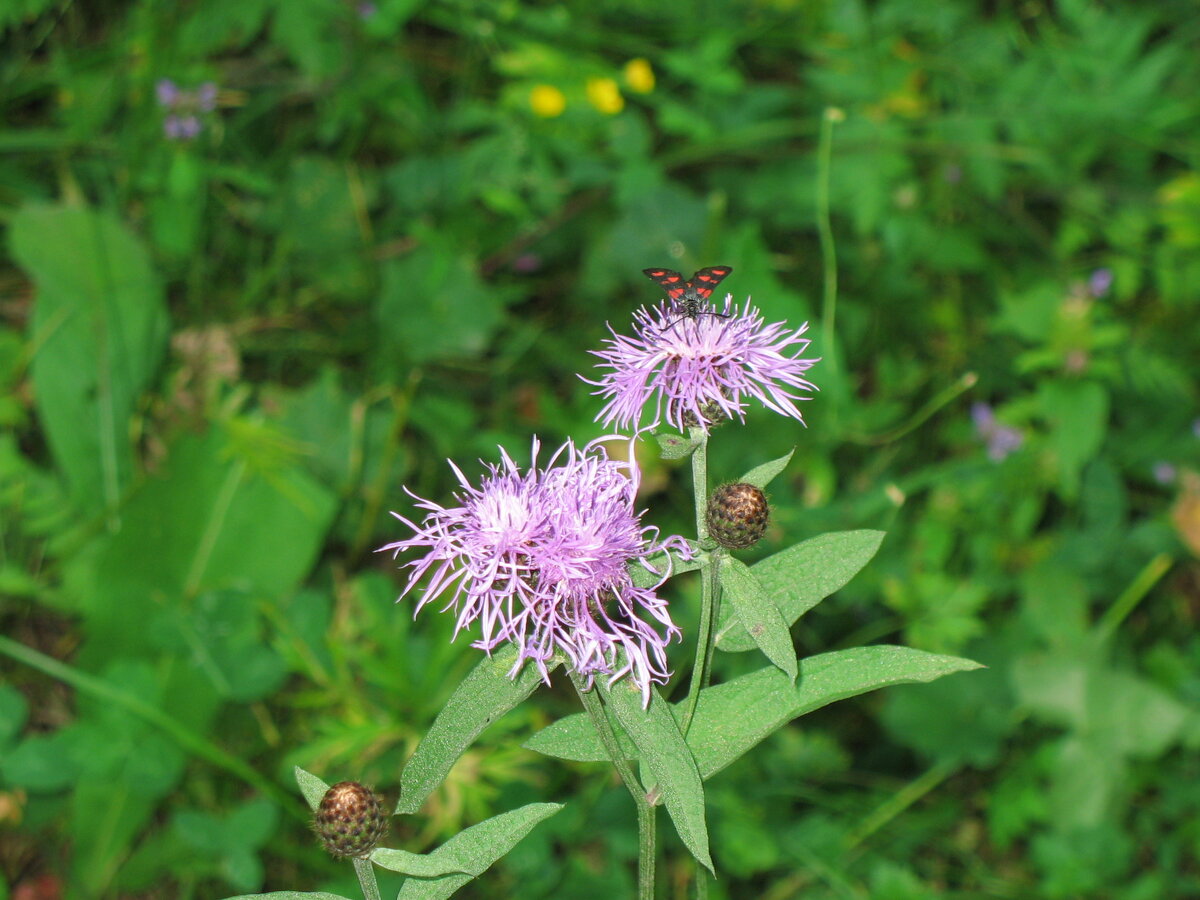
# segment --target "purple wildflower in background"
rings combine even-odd
[[[174,106],[178,99],[180,92],[178,87],[171,79],[160,79],[156,84],[156,95],[159,105],[165,107],[170,108]]]
[[[977,402],[971,406],[971,415],[977,434],[987,447],[987,456],[994,462],[1000,462],[1022,445],[1024,436],[1020,429],[1000,423],[996,418],[993,410],[987,403]]]
[[[193,115],[182,116],[171,114],[164,119],[163,127],[165,136],[172,140],[182,141],[194,139],[202,129],[199,119]]]
[[[1088,281],[1088,290],[1092,297],[1098,299],[1106,295],[1110,289],[1112,285],[1114,277],[1112,270],[1107,268],[1100,268],[1093,271]]]
[[[1155,463],[1152,469],[1152,474],[1155,481],[1162,485],[1169,485],[1173,484],[1177,476],[1177,471],[1176,466],[1167,461],[1160,461]]]
[[[195,98],[197,106],[201,111],[210,112],[215,110],[218,90],[216,84],[212,82],[205,82],[198,87],[195,93]]]
[[[743,418],[749,397],[776,413],[804,422],[795,401],[809,399],[797,392],[818,390],[802,376],[818,359],[800,356],[811,342],[803,337],[807,323],[792,331],[782,322],[764,325],[760,312],[748,302],[740,312],[727,295],[722,318],[702,311],[698,317],[679,319],[677,308],[661,305],[651,310],[639,309],[634,316],[634,337],[619,335],[610,327],[613,336],[602,351],[590,351],[601,359],[598,367],[606,370],[597,381],[584,380],[600,389],[594,392],[609,399],[597,419],[622,428],[655,426],[664,420],[682,431],[694,423],[704,428],[720,418]]]
[[[681,634],[668,615],[667,603],[655,593],[670,572],[654,570],[648,559],[669,549],[686,558],[691,552],[682,537],[659,538],[657,528],[642,525],[634,507],[638,473],[636,466],[611,459],[598,441],[578,450],[571,441],[556,451],[543,468],[538,466],[539,443],[534,439],[531,465],[524,473],[502,449],[500,465],[491,464],[479,487],[473,486],[453,462],[449,462],[463,490],[449,508],[413,495],[425,515],[419,524],[393,512],[414,534],[380,549],[398,554],[418,550],[423,554],[403,566],[410,569],[401,599],[428,575],[417,609],[440,597],[457,612],[456,633],[478,621],[482,635],[471,645],[489,652],[505,641],[515,644],[519,656],[509,676],[514,678],[526,660],[532,660],[548,683],[548,664],[558,652],[590,685],[598,672],[614,681],[627,673],[649,703],[651,683],[665,683],[669,677],[665,646]],[[627,568],[635,562],[657,577],[650,587],[636,586]]]
[[[203,123],[199,114],[212,112],[216,108],[218,89],[214,82],[205,82],[193,91],[183,90],[170,79],[160,79],[156,84],[155,90],[157,101],[167,112],[163,122],[163,133],[169,140],[188,141],[197,137],[203,129]]]

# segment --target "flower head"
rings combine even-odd
[[[471,484],[458,467],[450,463],[463,489],[452,508],[415,498],[426,514],[419,524],[392,513],[415,532],[412,537],[382,547],[394,554],[421,549],[422,555],[404,565],[411,570],[402,597],[428,575],[417,610],[440,596],[457,614],[456,633],[478,621],[481,635],[472,645],[489,652],[506,640],[517,646],[518,658],[512,676],[530,659],[548,681],[548,662],[560,652],[589,685],[597,672],[614,680],[628,673],[649,702],[650,683],[668,680],[665,645],[680,633],[669,617],[666,602],[654,593],[669,574],[653,569],[647,557],[669,549],[688,556],[687,543],[676,536],[659,541],[656,528],[641,525],[633,506],[637,485],[637,468],[610,458],[597,441],[579,450],[569,441],[540,469],[537,463],[539,444],[534,440],[531,466],[524,473],[502,449],[500,465],[492,464],[478,487]],[[627,566],[635,562],[661,577],[650,588],[635,585]]]
[[[1021,447],[1024,439],[1023,431],[1013,426],[1006,425],[998,421],[991,406],[982,402],[975,402],[971,408],[971,416],[978,437],[986,444],[988,458],[994,462],[999,462]]]
[[[723,313],[705,307],[695,318],[678,318],[678,312],[664,304],[652,309],[641,308],[634,314],[634,337],[613,333],[604,350],[591,352],[602,360],[598,367],[606,370],[597,381],[584,380],[600,389],[594,392],[609,399],[597,418],[620,427],[650,427],[665,421],[683,431],[689,423],[705,428],[719,418],[743,418],[749,397],[776,413],[804,422],[795,401],[809,399],[798,392],[818,389],[802,376],[818,359],[800,356],[811,342],[803,337],[807,323],[792,331],[782,322],[765,326],[760,312],[748,302],[740,311],[727,295]]]
[[[218,96],[218,86],[212,82],[203,83],[193,90],[183,90],[171,79],[160,79],[155,85],[157,103],[167,111],[163,121],[163,133],[169,140],[184,142],[194,140],[203,130],[202,114],[210,113],[216,108]]]

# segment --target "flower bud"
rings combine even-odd
[[[745,549],[758,542],[765,533],[769,519],[769,510],[765,494],[757,487],[747,483],[734,483],[721,486],[712,493],[707,504],[706,518],[710,536],[721,546],[730,549]]]
[[[714,400],[708,400],[700,405],[700,415],[698,416],[691,409],[685,409],[682,414],[682,421],[688,428],[700,426],[707,428],[719,426],[728,420],[729,416],[720,404]]]
[[[336,857],[366,857],[387,830],[388,821],[379,798],[373,791],[359,783],[347,781],[332,785],[322,799],[315,816],[314,830],[327,850]]]

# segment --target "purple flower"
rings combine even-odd
[[[171,108],[175,106],[178,100],[180,92],[178,87],[171,79],[160,79],[156,84],[156,95],[159,105],[164,107]]]
[[[1088,281],[1088,288],[1089,292],[1093,298],[1100,298],[1106,295],[1111,287],[1114,278],[1112,270],[1107,268],[1100,268],[1093,271]]]
[[[163,133],[169,140],[188,141],[197,137],[203,129],[204,124],[199,114],[212,112],[216,108],[218,89],[214,82],[204,82],[194,90],[183,90],[171,79],[160,79],[156,84],[156,95],[158,103],[168,111],[163,121]]]
[[[534,438],[531,465],[524,473],[502,449],[500,465],[491,464],[479,487],[473,486],[455,464],[450,462],[462,488],[451,508],[412,495],[426,515],[419,524],[393,512],[414,534],[380,549],[397,555],[410,549],[424,552],[403,567],[411,569],[401,599],[428,575],[417,609],[440,597],[457,613],[456,633],[478,621],[482,635],[472,645],[489,652],[507,640],[518,648],[518,659],[509,675],[514,677],[526,661],[531,659],[548,682],[548,663],[560,652],[590,686],[597,672],[610,676],[610,682],[628,674],[649,702],[651,683],[665,683],[669,677],[665,646],[681,634],[668,615],[667,603],[654,593],[670,573],[654,569],[647,558],[670,549],[686,558],[691,553],[682,537],[660,539],[656,528],[641,525],[633,506],[639,472],[633,465],[611,459],[597,441],[579,450],[571,441],[557,450],[543,468],[538,467],[539,442]],[[657,576],[651,587],[637,587],[628,570],[633,562]]]
[[[1020,447],[1024,438],[1023,432],[1018,428],[1000,423],[996,418],[993,410],[987,403],[977,402],[971,406],[971,415],[977,434],[987,447],[987,456],[994,462],[1001,461]]]
[[[1169,462],[1165,461],[1160,461],[1155,463],[1152,470],[1152,474],[1155,481],[1162,485],[1170,485],[1176,480],[1177,472],[1176,466]]]
[[[755,398],[771,411],[804,422],[795,401],[809,399],[796,392],[818,389],[801,375],[819,360],[800,356],[811,342],[803,336],[807,323],[792,331],[782,322],[764,326],[761,314],[747,302],[740,312],[727,295],[723,314],[729,318],[703,312],[696,318],[678,319],[678,310],[662,305],[652,310],[640,309],[634,314],[634,337],[619,335],[609,326],[614,338],[605,340],[607,349],[591,352],[602,360],[598,367],[606,370],[597,381],[584,380],[600,389],[594,392],[609,399],[597,418],[622,428],[653,426],[664,420],[682,431],[691,423],[705,428],[718,418],[743,418],[748,398]]]
[[[164,134],[170,140],[184,141],[193,139],[200,133],[202,125],[195,115],[187,115],[183,116],[172,114],[166,117],[163,124]]]
[[[198,87],[195,93],[195,97],[197,106],[201,111],[210,112],[215,109],[218,91],[216,84],[212,82],[205,82]]]

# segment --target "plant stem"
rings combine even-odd
[[[1150,560],[1102,616],[1097,627],[1097,633],[1106,640],[1113,635],[1118,627],[1170,568],[1174,561],[1168,554],[1160,553]]]
[[[684,736],[688,734],[698,701],[700,691],[707,683],[711,658],[716,607],[719,599],[716,569],[719,560],[716,554],[709,554],[702,561],[702,602],[695,655],[681,730]],[[688,434],[697,445],[691,456],[697,536],[698,543],[702,546],[708,541],[706,510],[708,497],[707,448],[708,434],[702,429],[693,425]]]
[[[707,523],[705,515],[708,495],[707,486],[707,450],[708,434],[696,425],[689,428],[689,436],[696,446],[691,456],[697,535],[698,542],[703,545],[708,539]]]
[[[354,868],[364,895],[365,900],[382,900],[374,870],[374,866],[369,859],[357,858],[353,860]]]
[[[596,691],[587,689],[579,675],[571,671],[572,682],[618,774],[633,798],[638,816],[639,843],[638,900],[654,900],[656,850],[655,807],[651,805],[621,748],[619,742]]]
[[[817,156],[816,202],[817,224],[823,267],[822,340],[821,354],[835,384],[840,366],[835,347],[837,294],[838,288],[836,248],[830,217],[830,190],[833,125],[844,120],[845,116],[841,109],[830,107],[825,110],[821,120]],[[838,404],[834,404],[831,414],[837,416]]]

